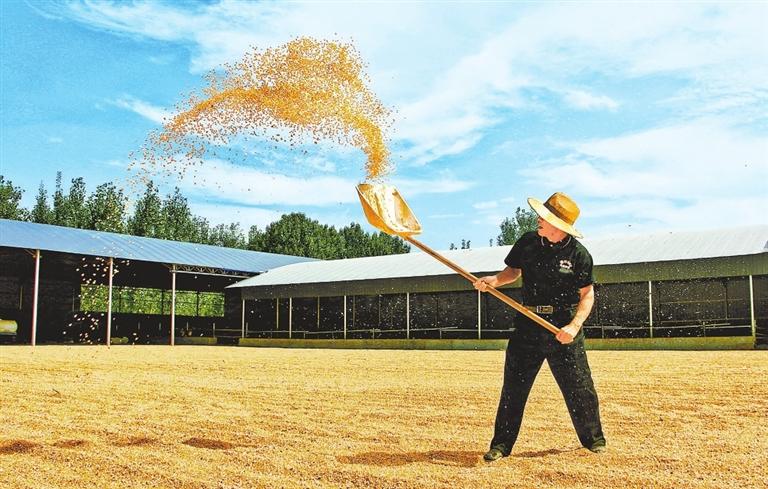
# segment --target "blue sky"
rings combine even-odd
[[[62,170],[66,186],[71,178],[84,175],[90,191],[104,181],[127,182],[129,156],[188,93],[204,86],[203,74],[240,58],[252,45],[263,50],[303,35],[353,42],[368,65],[372,89],[396,115],[388,136],[395,169],[388,180],[399,188],[422,223],[424,243],[442,249],[468,238],[474,247],[485,246],[499,233],[499,223],[530,196],[544,199],[556,190],[570,194],[583,208],[577,227],[588,237],[768,224],[768,4],[761,2],[534,3],[164,2],[4,2],[0,3],[1,53],[0,173],[25,190],[24,205],[31,206],[41,180],[51,192],[57,170]],[[364,178],[364,155],[360,151],[324,143],[307,154],[252,140],[240,148],[246,159],[207,161],[196,178],[160,179],[165,191],[176,184],[190,200],[193,210],[215,224],[234,221],[263,227],[286,212],[301,211],[322,222],[339,226],[364,219],[353,187]]]

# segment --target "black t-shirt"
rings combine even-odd
[[[564,307],[577,304],[581,298],[578,290],[593,283],[593,261],[591,255],[581,243],[570,236],[557,243],[551,243],[534,232],[530,232],[523,235],[515,244],[505,259],[505,265],[522,270],[523,290],[523,302],[527,305],[552,305],[556,307]]]

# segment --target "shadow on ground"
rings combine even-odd
[[[512,458],[537,458],[544,457],[552,455],[558,455],[564,453],[568,453],[576,451],[581,448],[571,448],[569,449],[552,449],[536,451],[531,451],[516,453],[512,453]]]
[[[11,441],[4,442],[0,444],[0,455],[6,455],[30,452],[34,449],[40,446],[40,444],[32,442],[25,440],[9,440]]]
[[[435,450],[434,451],[418,452],[367,452],[355,455],[336,457],[341,462],[347,464],[369,465],[389,467],[394,466],[401,466],[414,463],[430,463],[440,465],[463,467],[473,467],[479,464],[482,453],[474,451],[457,451]]]

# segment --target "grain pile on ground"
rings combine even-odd
[[[0,487],[135,487],[216,488],[265,487],[638,487],[765,487],[768,450],[765,422],[768,409],[768,355],[764,352],[591,352],[592,369],[601,399],[609,452],[598,456],[579,447],[563,402],[549,372],[542,372],[534,386],[520,438],[512,456],[490,465],[480,460],[490,437],[501,378],[503,352],[427,351],[300,350],[221,347],[36,347],[0,347],[0,403],[3,425],[0,434]]]

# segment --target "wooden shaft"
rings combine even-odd
[[[536,323],[554,334],[558,334],[560,329],[514,300],[502,292],[489,285],[486,291],[518,311]],[[451,261],[447,259],[424,244],[410,236],[406,235],[399,235],[404,239],[450,268],[474,284],[479,278],[467,271]]]

